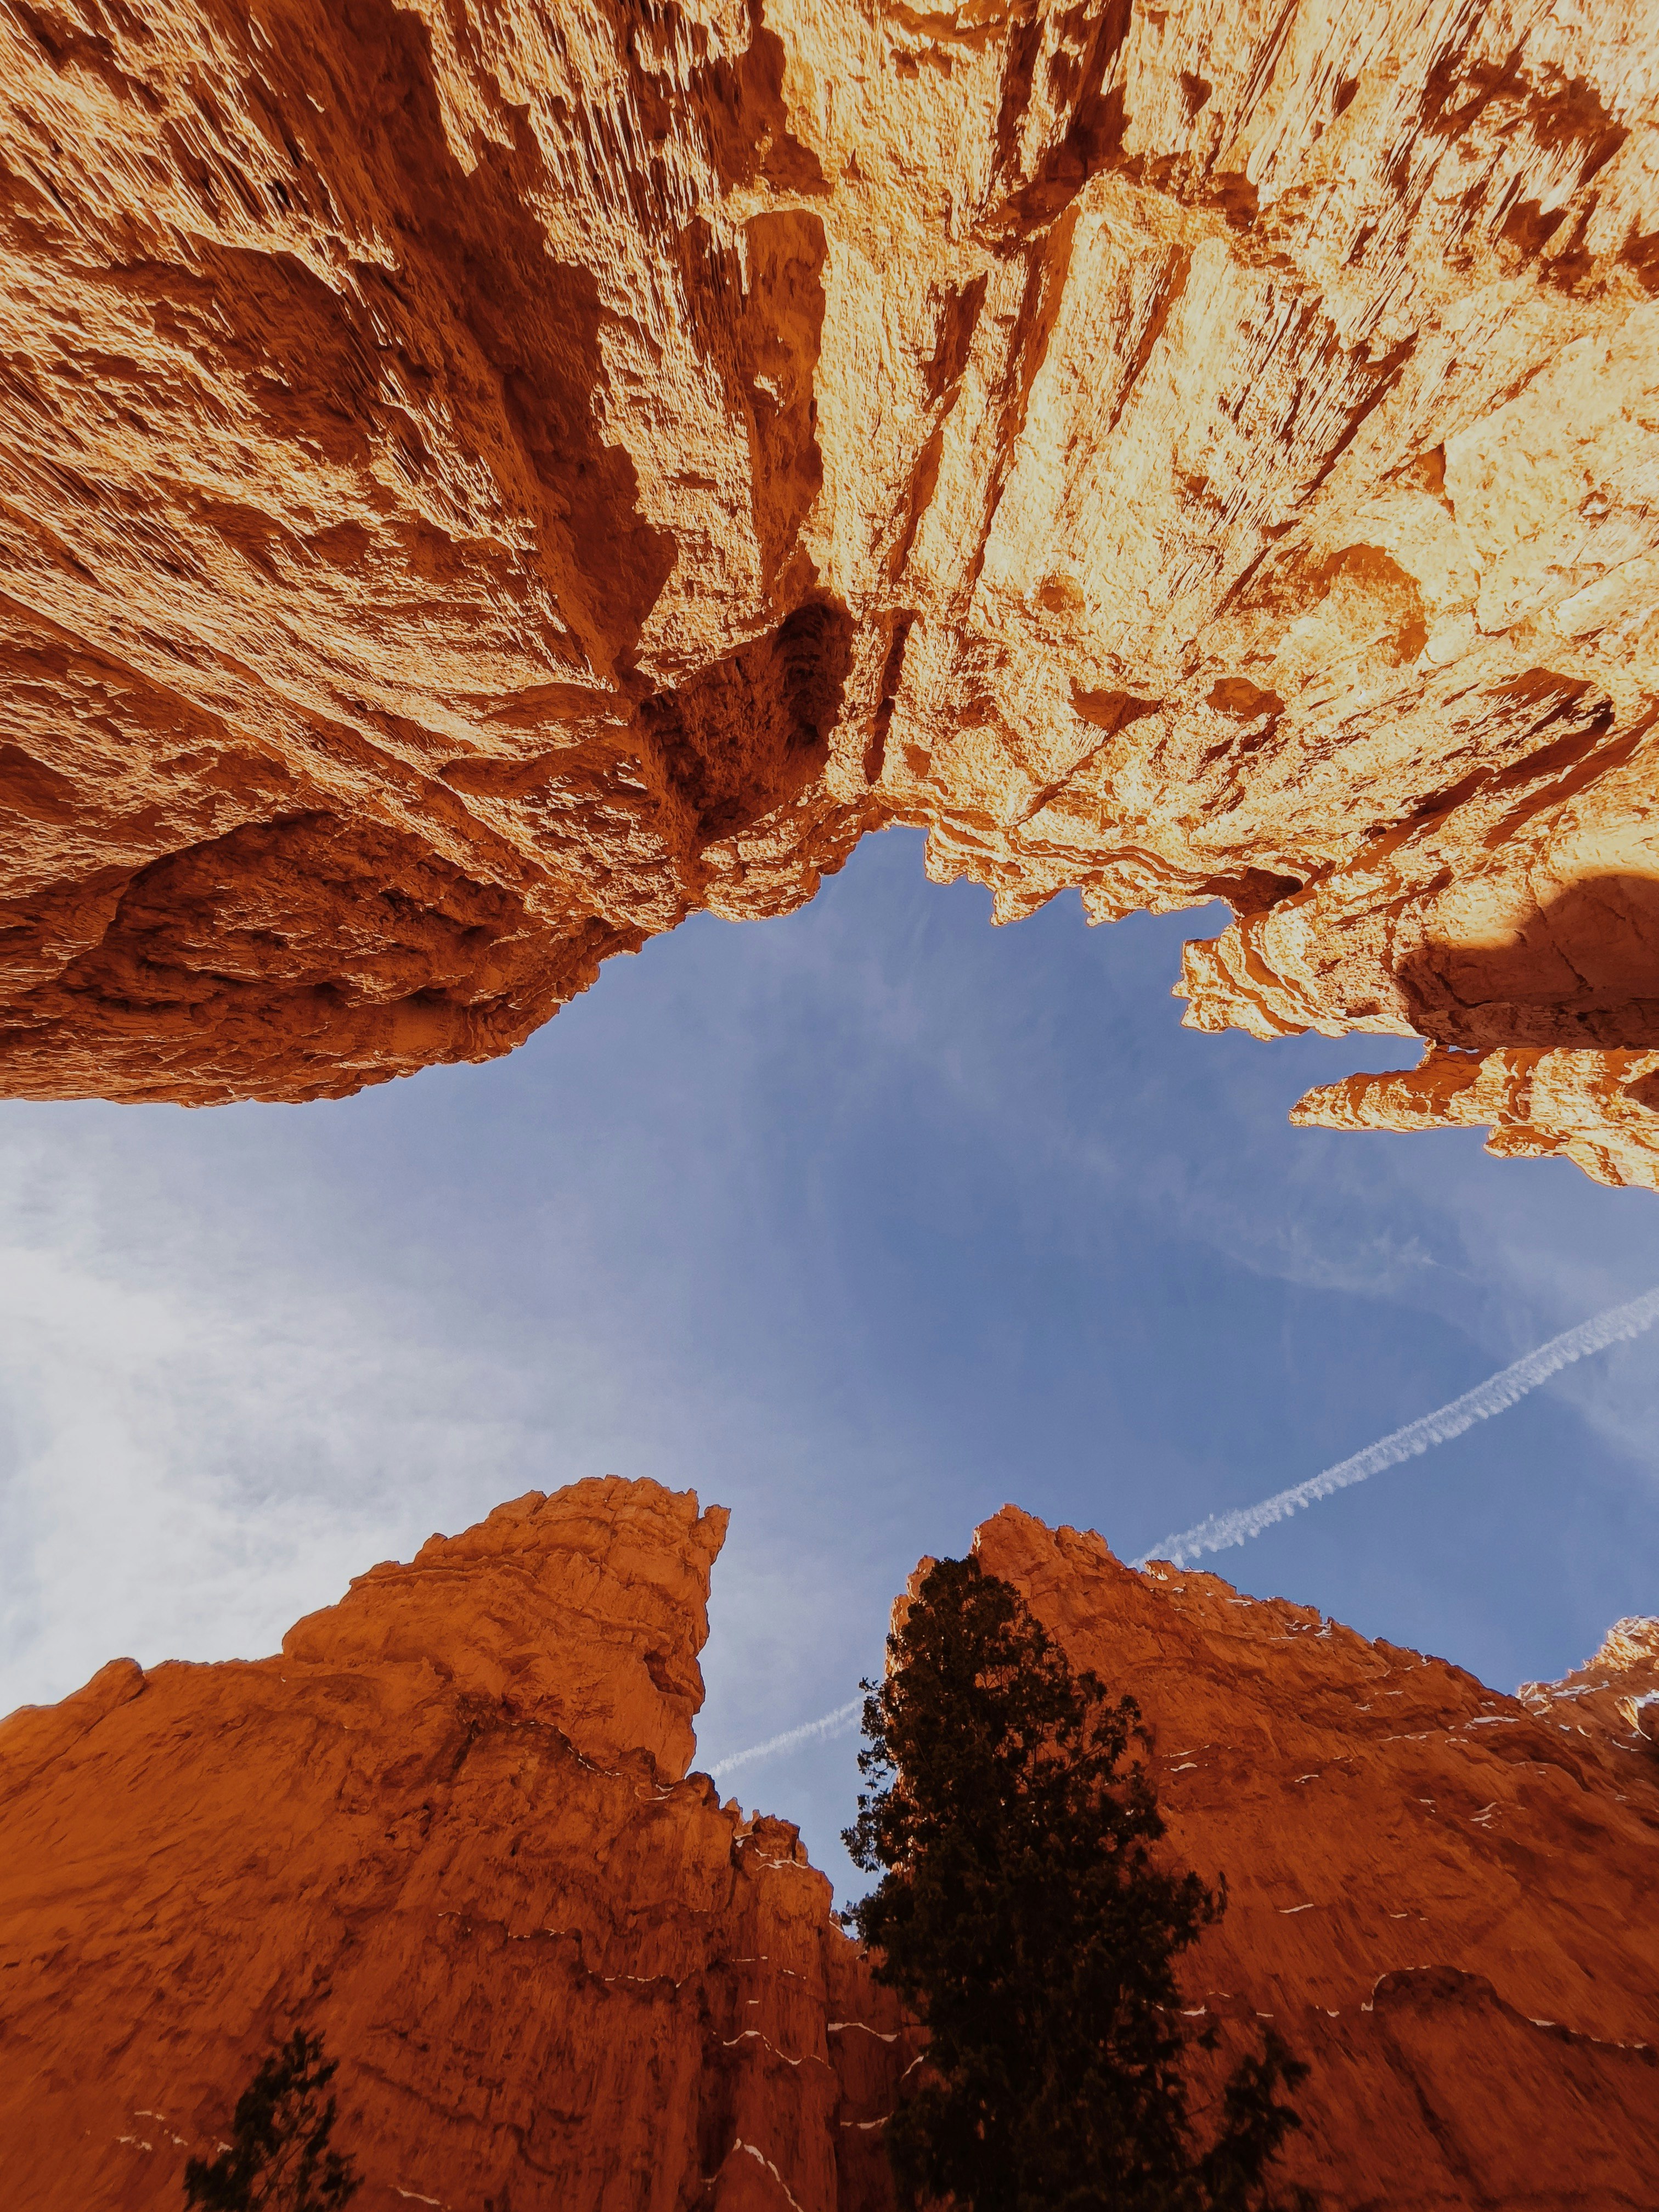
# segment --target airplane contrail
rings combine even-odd
[[[715,1779],[747,1762],[793,1749],[810,1741],[825,1739],[849,1730],[861,1714],[865,1701],[862,1695],[824,1716],[733,1753],[714,1764],[707,1771]]]
[[[1164,1541],[1130,1564],[1141,1570],[1154,1558],[1181,1566],[1200,1554],[1242,1544],[1298,1510],[1462,1434],[1477,1422],[1502,1412],[1568,1365],[1620,1341],[1637,1338],[1659,1320],[1658,1287],[1632,1301],[1612,1308],[1547,1342],[1436,1411],[1419,1418],[1312,1478],[1250,1506],[1213,1516]],[[862,1697],[814,1720],[728,1756],[707,1770],[715,1778],[751,1761],[848,1731],[862,1712]]]
[[[1285,1489],[1256,1504],[1214,1516],[1170,1537],[1130,1564],[1139,1569],[1156,1558],[1182,1566],[1200,1554],[1242,1544],[1297,1510],[1462,1434],[1476,1422],[1500,1413],[1571,1363],[1643,1333],[1659,1320],[1659,1287],[1632,1301],[1612,1308],[1544,1344],[1446,1405],[1413,1421],[1299,1485]]]

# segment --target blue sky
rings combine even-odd
[[[1196,1036],[1169,996],[1184,937],[1213,933],[1225,910],[1088,929],[1071,896],[1015,928],[992,930],[982,891],[927,884],[915,835],[870,838],[802,914],[762,926],[699,920],[605,970],[596,988],[507,1061],[428,1073],[336,1104],[211,1111],[16,1104],[0,1109],[0,1468],[8,1540],[0,1559],[0,1707],[63,1695],[107,1658],[257,1655],[363,1567],[475,1520],[501,1498],[600,1472],[650,1475],[734,1509],[716,1581],[702,1743],[709,1761],[839,1705],[878,1659],[888,1603],[920,1553],[961,1550],[975,1521],[1006,1501],[1099,1530],[1127,1557],[1191,1521],[1304,1479],[1601,1307],[1659,1284],[1659,1210],[1646,1194],[1602,1191],[1567,1164],[1494,1162],[1469,1133],[1398,1139],[1291,1130],[1285,1110],[1310,1083],[1414,1058],[1409,1042]],[[1503,1687],[1578,1664],[1617,1615],[1659,1607],[1659,1334],[1581,1364],[1499,1419],[1212,1562],[1244,1589],[1314,1602],[1357,1627],[1450,1656]],[[843,1874],[835,1833],[852,1811],[854,1742],[844,1738],[742,1771],[729,1784],[744,1801],[801,1820],[819,1863]]]

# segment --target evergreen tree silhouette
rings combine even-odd
[[[336,2117],[336,2099],[325,2094],[338,2062],[325,2060],[323,2039],[297,2028],[284,2044],[262,2063],[234,2108],[232,2143],[211,2161],[193,2158],[186,2163],[185,2204],[203,2212],[340,2212],[362,2185],[351,2159],[329,2147]]]
[[[844,1840],[857,1865],[883,1878],[847,1917],[878,1954],[873,1971],[921,2016],[931,2034],[921,2086],[890,2119],[885,2139],[902,2203],[911,2208],[948,2198],[962,2212],[1276,2212],[1314,2204],[1305,2191],[1274,2197],[1266,2171],[1299,2118],[1279,2097],[1308,2072],[1270,2030],[1261,2056],[1243,2058],[1228,2077],[1203,2148],[1196,2142],[1188,2084],[1192,2044],[1213,2049],[1216,2030],[1184,2033],[1173,1962],[1225,1910],[1225,1895],[1152,1857],[1164,1827],[1141,1763],[1123,1764],[1140,1717],[1132,1698],[1112,1699],[1094,1674],[1075,1671],[1012,1588],[969,1559],[934,1563],[889,1646],[885,1681],[867,1683],[860,1767],[870,1788]]]

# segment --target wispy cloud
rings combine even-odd
[[[459,1489],[488,1501],[525,1487],[526,1433],[508,1382],[449,1346],[416,1300],[313,1279],[264,1250],[258,1268],[237,1267],[205,1223],[173,1199],[163,1206],[97,1152],[46,1141],[10,1144],[0,1179],[0,1484],[8,1540],[0,1570],[0,1708],[61,1696],[118,1651],[141,1660],[254,1655],[273,1650],[293,1618],[339,1595],[349,1577],[453,1517]]]

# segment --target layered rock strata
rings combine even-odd
[[[914,2045],[830,1913],[830,1891],[786,1821],[742,1816],[690,1763],[708,1574],[726,1516],[651,1484],[604,1480],[516,1500],[466,1534],[359,1577],[343,1602],[297,1624],[278,1656],[255,1663],[110,1665],[60,1706],[20,1711],[0,1731],[0,2145],[8,2212],[147,2212],[179,2204],[186,2155],[210,2153],[259,2057],[295,2021],[321,2030],[340,2063],[338,2140],[359,2158],[362,2212],[449,2211],[884,2212],[890,2202],[878,2128]]]
[[[1406,1133],[1450,1127],[1486,1127],[1487,1151],[1515,1158],[1566,1157],[1603,1184],[1659,1189],[1659,1150],[1654,1142],[1654,1115],[1659,1108],[1659,1052],[1520,1048],[1468,1054],[1431,1048],[1415,1069],[1357,1075],[1310,1091],[1292,1110],[1291,1120],[1304,1125]]]
[[[1659,2152],[1659,1620],[1621,1621],[1589,1667],[1563,1682],[1502,1697],[1451,1664],[1361,1636],[1304,1606],[1245,1598],[1218,1577],[1152,1562],[1143,1574],[1121,1565],[1097,1536],[1044,1525],[1009,1507],[980,1528],[975,1545],[986,1567],[1013,1582],[1073,1658],[1139,1701],[1152,1739],[1149,1763],[1176,1856],[1229,1889],[1228,1912],[1187,1961],[1188,2004],[1217,2020],[1231,2051],[1270,2018],[1313,2069],[1296,2100],[1307,2121],[1285,2163],[1328,2206],[1411,2212],[1492,2205],[1540,2212],[1637,2212],[1651,2203]]]
[[[1189,0],[870,10],[848,0],[393,5],[393,0],[30,0],[0,24],[0,801],[9,811],[0,925],[0,1083],[28,1097],[306,1098],[513,1046],[619,952],[699,909],[754,917],[799,904],[873,826],[925,826],[933,873],[986,884],[1006,921],[1075,885],[1093,919],[1229,900],[1234,925],[1188,952],[1182,988],[1200,1027],[1419,1035],[1439,1049],[1428,1078],[1305,1108],[1349,1125],[1428,1126],[1492,1112],[1506,1149],[1563,1149],[1607,1175],[1651,1181],[1659,1126],[1639,1056],[1659,1048],[1659,896],[1653,798],[1659,691],[1659,153],[1647,8]],[[1506,1103],[1518,1055],[1542,1118]]]

